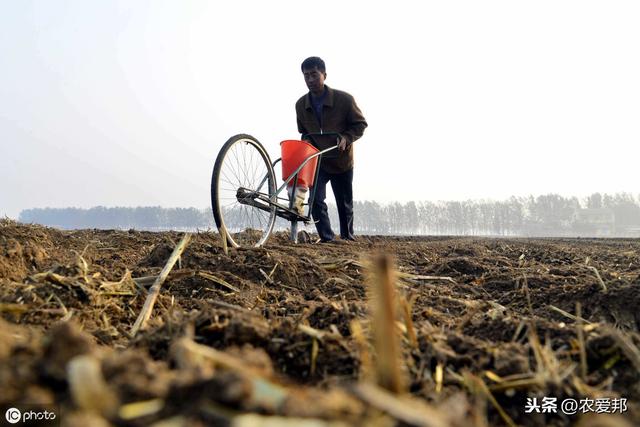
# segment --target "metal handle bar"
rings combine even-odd
[[[306,158],[299,166],[277,190],[275,194],[279,194],[284,188],[288,184],[296,177],[299,172],[308,162],[317,157],[334,150],[339,147],[336,145],[320,151]],[[268,177],[266,175],[258,186],[256,191],[260,191],[260,190],[266,181]],[[282,160],[279,158],[272,163],[272,167],[275,167],[276,164]],[[313,135],[311,134],[306,134],[302,136]],[[326,133],[322,135],[327,135]]]
[[[290,176],[286,180],[282,185],[277,191],[276,193],[280,193],[293,179],[297,177],[297,175],[302,168],[310,161],[315,158],[333,150],[337,149],[337,145],[320,151],[306,158]]]
[[[304,140],[308,138],[306,137],[321,136],[339,136],[340,134],[336,132],[313,132],[315,133],[310,133],[302,134],[301,139]],[[281,158],[277,158],[272,164],[272,167],[275,167],[276,164],[281,161]]]
[[[315,158],[332,151],[338,148],[338,144],[325,149],[318,152],[306,158],[298,167],[284,182],[276,191],[276,195],[280,193],[295,177],[296,179],[299,172],[307,163]],[[313,138],[315,136],[339,136],[339,133],[335,132],[314,132],[312,133],[302,134],[302,138],[303,140],[309,137]],[[258,186],[258,191],[266,181],[267,177],[266,175]],[[275,167],[276,164],[281,161],[281,157],[272,163],[272,167]]]

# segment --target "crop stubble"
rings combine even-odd
[[[269,416],[280,416],[302,425],[300,417],[324,420],[325,425],[471,425],[601,425],[640,424],[640,292],[640,241],[629,239],[537,239],[449,237],[360,237],[356,243],[291,245],[285,234],[275,234],[264,249],[223,249],[216,233],[196,232],[162,287],[146,327],[132,337],[131,329],[142,309],[149,288],[183,235],[179,233],[100,230],[64,231],[3,220],[0,226],[0,383],[0,404],[54,403],[63,409],[65,425],[80,425],[88,420],[117,425],[148,425],[166,420],[176,425],[258,425]],[[369,301],[367,266],[373,253],[391,253],[396,264],[397,319],[392,328],[401,339],[400,366],[408,392],[396,394],[375,386],[376,358]],[[524,413],[526,397],[569,398],[627,397],[629,411],[609,417]],[[78,371],[104,377],[83,385]]]

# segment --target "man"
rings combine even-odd
[[[353,142],[361,137],[368,124],[352,96],[345,92],[330,88],[324,83],[327,75],[324,61],[318,57],[309,57],[302,62],[301,69],[309,92],[296,101],[296,110],[298,129],[301,134],[318,133],[335,133],[331,136],[313,136],[313,141],[320,150],[338,144],[337,155],[331,157],[332,152],[328,153],[329,159],[323,156],[315,189],[315,197],[312,208],[312,214],[321,242],[331,242],[335,237],[330,222],[325,201],[326,195],[326,184],[330,182],[335,196],[340,224],[340,237],[345,240],[355,240],[353,229],[353,195],[352,191],[353,171]]]

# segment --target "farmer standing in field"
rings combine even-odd
[[[343,91],[333,89],[324,84],[327,75],[324,61],[318,57],[309,57],[302,62],[301,69],[309,92],[300,98],[295,104],[298,129],[301,134],[318,133],[338,133],[338,136],[314,137],[317,148],[323,149],[338,145],[338,155],[332,159],[323,157],[315,187],[315,197],[312,209],[312,214],[321,242],[331,242],[335,236],[331,226],[325,201],[326,195],[326,185],[329,181],[334,192],[340,223],[340,235],[343,240],[355,240],[353,228],[353,195],[352,188],[354,160],[352,143],[362,136],[367,125],[364,116],[351,95]],[[302,202],[306,193],[302,193]]]

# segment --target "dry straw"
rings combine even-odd
[[[144,329],[146,323],[150,317],[161,287],[167,278],[176,262],[186,248],[187,245],[191,237],[191,233],[186,233],[175,248],[160,274],[155,281],[150,290],[142,310],[133,326],[131,333],[131,336],[135,336],[140,329]]]
[[[400,393],[404,391],[405,387],[400,368],[401,363],[399,341],[396,333],[397,303],[395,289],[396,275],[392,259],[388,256],[383,254],[374,255],[371,265],[371,303],[372,322],[376,359],[375,368],[377,383],[382,387],[394,393]]]

